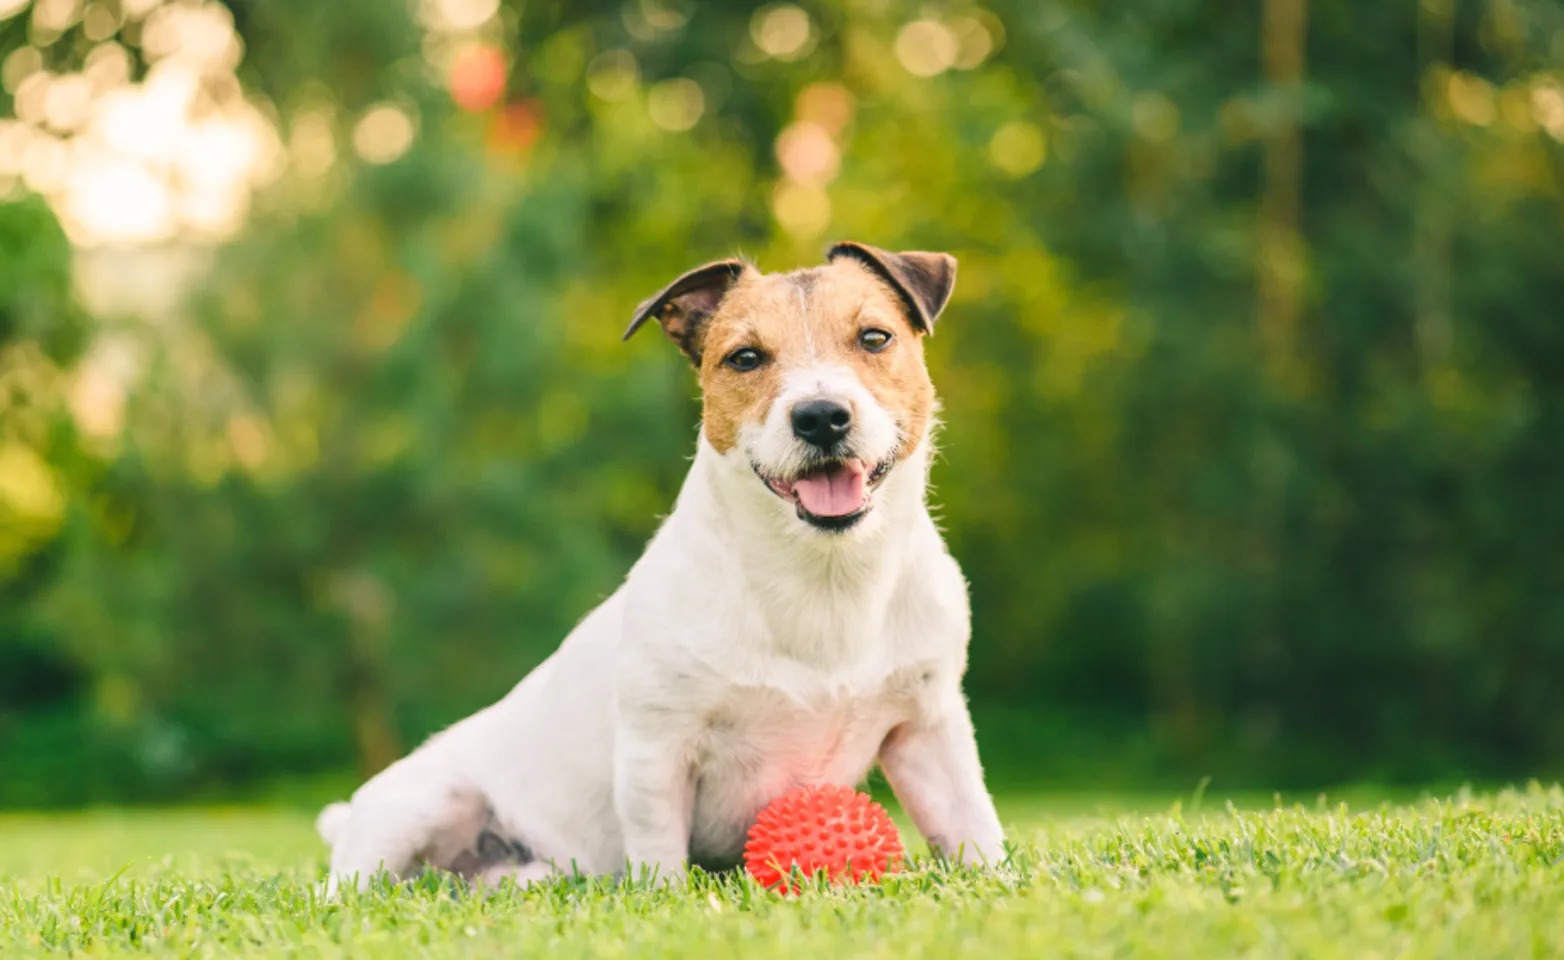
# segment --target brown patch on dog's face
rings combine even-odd
[[[934,405],[934,390],[925,365],[921,330],[911,322],[901,296],[861,261],[843,257],[821,267],[781,275],[746,274],[733,286],[706,325],[700,369],[706,438],[721,454],[733,449],[745,424],[764,425],[791,379],[807,378],[812,368],[834,367],[851,371],[877,404],[895,423],[899,440],[894,456],[899,460],[913,452],[926,434]],[[757,358],[758,366],[742,369]]]
[[[875,492],[896,464],[914,454],[927,437],[936,402],[925,364],[922,341],[948,301],[955,279],[956,261],[945,253],[893,253],[853,242],[832,246],[826,265],[782,275],[764,275],[742,261],[721,261],[689,271],[639,307],[626,336],[653,317],[698,368],[703,392],[703,432],[709,444],[723,457],[734,454],[772,494],[793,506],[799,518],[820,530],[839,533],[852,528],[873,508]]]

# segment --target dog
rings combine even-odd
[[[638,306],[624,339],[654,318],[699,372],[703,409],[697,452],[675,505],[622,585],[569,634],[559,649],[498,702],[444,731],[319,815],[318,830],[332,849],[327,892],[367,884],[380,870],[401,879],[429,867],[450,871],[477,885],[535,882],[559,873],[630,875],[677,883],[691,863],[716,870],[736,864],[758,811],[786,791],[804,784],[858,785],[876,763],[935,854],[969,864],[997,864],[1005,858],[1004,833],[985,783],[962,685],[970,631],[967,585],[925,504],[938,404],[924,360],[924,343],[952,295],[957,261],[946,253],[893,252],[847,241],[830,247],[824,265],[771,275],[737,258],[699,266]]]

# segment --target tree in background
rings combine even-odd
[[[1564,331],[1553,319],[1562,276],[1551,267],[1564,225],[1560,170],[1564,137],[1564,14],[1548,3],[1430,4],[1405,7],[1271,0],[1250,13],[1216,19],[1188,5],[1143,4],[1102,17],[1058,7],[1012,23],[1012,42],[1028,23],[1056,76],[1067,162],[1044,171],[1024,202],[1041,237],[1132,311],[1139,356],[1102,385],[1115,437],[1064,489],[1069,500],[1039,526],[1067,543],[1070,527],[1119,533],[1121,556],[1096,572],[1077,572],[1069,600],[1022,587],[1024,564],[1003,564],[980,586],[1005,622],[1053,622],[1052,636],[1102,633],[1104,644],[1074,644],[1007,675],[1155,710],[1184,755],[1198,759],[1237,734],[1259,752],[1285,742],[1301,775],[1337,777],[1344,754],[1356,754],[1353,770],[1429,776],[1457,755],[1460,770],[1496,775],[1556,755],[1564,736],[1555,683],[1564,664],[1564,618],[1554,544],[1564,541],[1564,521],[1548,493],[1563,475],[1556,368],[1564,356]],[[1006,414],[1026,418],[1039,405],[1016,401]],[[982,545],[984,555],[1014,540],[1004,533]]]
[[[1505,775],[1548,761],[1564,737],[1560,564],[1558,323],[1564,23],[1552,5],[1506,1],[1382,10],[1319,0],[1278,0],[1222,15],[1190,4],[956,3],[911,12],[887,4],[607,5],[278,1],[230,4],[246,101],[274,123],[283,171],[255,194],[246,230],[220,248],[186,307],[134,331],[143,358],[112,441],[92,448],[104,469],[70,468],[56,574],[19,606],[90,690],[67,739],[34,708],[0,730],[1,803],[165,795],[294,772],[380,766],[414,740],[501,694],[618,582],[674,495],[694,433],[693,383],[674,351],[616,340],[630,306],[693,263],[743,250],[772,270],[815,261],[829,238],[953,251],[962,263],[955,304],[930,347],[947,423],[935,479],[944,522],[975,590],[972,686],[987,755],[1003,776],[1128,780],[1231,772],[1267,786],[1360,776]],[[93,55],[86,13],[47,48],[52,70]]]
[[[68,385],[65,369],[80,355],[87,325],[70,292],[69,245],[46,205],[35,199],[0,205],[0,743],[13,736],[25,719],[37,729],[51,730],[62,704],[76,704],[84,694],[88,669],[68,654],[58,634],[40,613],[40,600],[52,587],[65,549],[60,535],[70,497],[92,472],[93,464],[80,448],[66,408]]]

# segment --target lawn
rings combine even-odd
[[[1331,802],[1154,805],[1032,797],[1000,798],[1019,848],[1011,866],[993,873],[950,871],[926,860],[880,887],[776,897],[736,877],[696,877],[685,889],[662,891],[597,882],[566,882],[484,898],[465,894],[437,878],[324,905],[312,893],[324,863],[306,811],[250,809],[0,816],[0,957],[82,954],[354,956],[915,957],[1092,956],[1526,957],[1564,954],[1564,790],[1534,786],[1523,790],[1359,807]]]

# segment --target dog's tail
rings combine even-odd
[[[326,806],[317,817],[315,824],[316,829],[321,838],[329,845],[334,846],[337,840],[351,815],[351,805],[346,802],[336,802]]]

